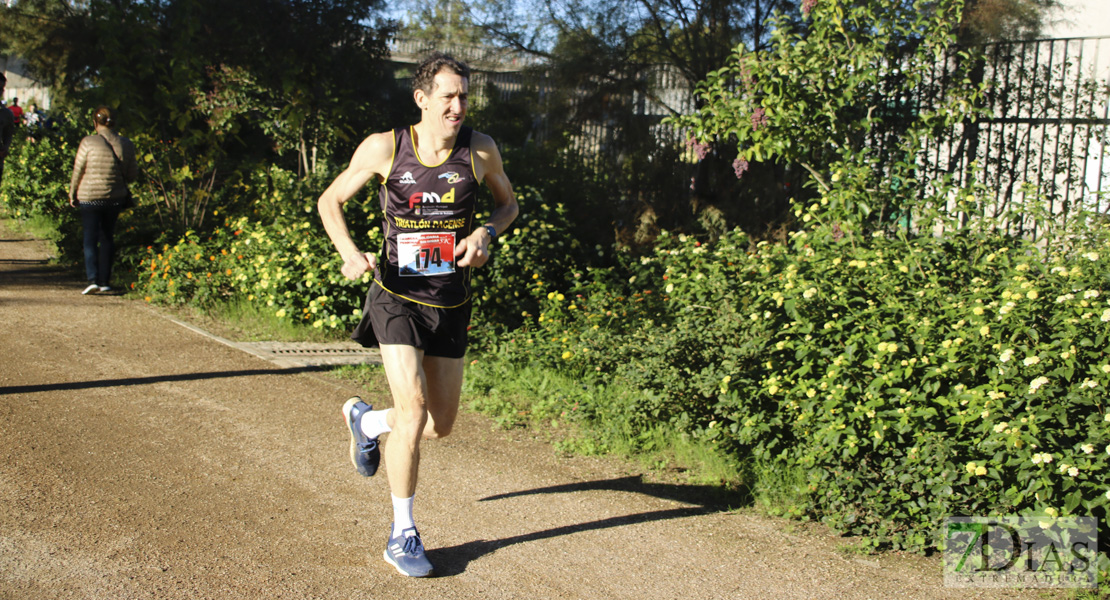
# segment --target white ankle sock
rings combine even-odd
[[[385,433],[391,432],[391,429],[388,424],[387,414],[390,409],[378,410],[365,413],[360,422],[360,427],[364,435],[371,439],[374,439]]]
[[[400,535],[403,530],[408,528],[415,527],[413,519],[413,511],[414,497],[402,499],[391,494],[392,503],[394,512],[393,533],[393,537]]]

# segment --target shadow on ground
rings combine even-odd
[[[580,523],[494,540],[477,540],[450,547],[428,550],[429,559],[436,565],[436,576],[452,576],[464,573],[470,562],[509,546],[583,532],[660,521],[693,517],[722,512],[752,504],[751,495],[746,491],[733,491],[714,486],[669,484],[644,482],[639,475],[605,480],[568,484],[507,493],[482,498],[479,502],[489,502],[530,495],[571,493],[584,491],[607,490],[639,494],[684,503],[688,506],[621,516]]]

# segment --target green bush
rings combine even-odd
[[[75,262],[83,260],[82,242],[79,213],[68,204],[68,190],[77,147],[83,136],[90,133],[61,118],[56,126],[42,135],[32,136],[26,128],[18,128],[5,163],[3,180],[0,184],[0,204],[8,215],[18,220],[41,219],[51,224],[54,232],[51,238],[63,262]]]
[[[148,247],[139,261],[139,279],[134,289],[148,302],[189,303],[202,307],[234,298],[243,300],[265,309],[278,318],[327,329],[350,329],[360,319],[363,297],[370,275],[357,282],[348,281],[339,273],[340,262],[316,212],[315,182],[301,180],[275,166],[243,183],[236,193],[253,196],[253,216],[225,216],[223,225],[206,234],[189,231],[180,239]],[[371,216],[372,196],[348,201],[345,208],[352,233],[366,249],[378,246],[381,240],[381,230]]]
[[[1049,252],[1029,242],[981,232],[955,232],[942,237],[850,236],[820,228],[796,234],[789,244],[750,246],[743,234],[732,233],[709,245],[687,236],[663,235],[655,254],[617,269],[584,273],[566,293],[532,286],[545,303],[536,319],[496,347],[498,357],[524,364],[541,364],[588,382],[640,389],[625,408],[582,406],[583,414],[626,419],[629,427],[645,433],[668,422],[676,434],[700,438],[739,459],[805,475],[809,489],[788,512],[814,515],[838,528],[896,548],[924,549],[940,542],[931,536],[945,516],[979,514],[1096,515],[1107,531],[1106,507],[1110,500],[1110,419],[1105,400],[1110,381],[1110,255],[1090,248],[1105,248],[1106,230],[1076,249]]]

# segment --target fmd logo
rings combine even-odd
[[[439,204],[453,204],[455,201],[455,187],[441,196],[434,192],[418,192],[414,193],[409,197],[408,202],[409,208],[414,210],[415,214],[421,214],[422,210],[418,205]]]

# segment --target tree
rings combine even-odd
[[[467,5],[457,0],[399,0],[396,4],[404,14],[401,18],[402,26],[398,34],[400,38],[421,40],[441,45],[480,45],[488,42],[487,36],[482,28],[471,19],[471,12]]]
[[[701,149],[711,145],[733,147],[738,153],[733,165],[737,179],[744,177],[751,163],[776,158],[802,166],[810,175],[810,184],[822,198],[818,210],[847,229],[888,225],[891,217],[908,208],[899,202],[912,196],[905,188],[916,184],[915,165],[924,139],[973,116],[983,89],[963,72],[954,73],[932,104],[914,107],[898,100],[912,98],[936,63],[946,61],[960,20],[961,0],[917,1],[911,6],[897,0],[872,0],[864,4],[840,0],[810,0],[805,7],[811,26],[804,32],[778,20],[770,50],[753,52],[739,45],[724,67],[712,74],[698,90],[706,104],[695,114],[674,119],[678,125],[688,128]],[[973,68],[974,61],[960,60],[955,68]]]
[[[385,42],[394,24],[374,17],[382,0],[243,0],[232,3],[210,0],[91,0],[79,4],[53,0],[21,0],[7,11],[3,32],[12,50],[28,58],[33,69],[44,74],[58,95],[87,110],[100,103],[123,109],[124,126],[148,149],[150,188],[182,228],[199,227],[213,194],[259,160],[287,160],[306,176],[317,169],[319,155],[338,151],[346,154],[385,119],[394,80],[387,66]]]

